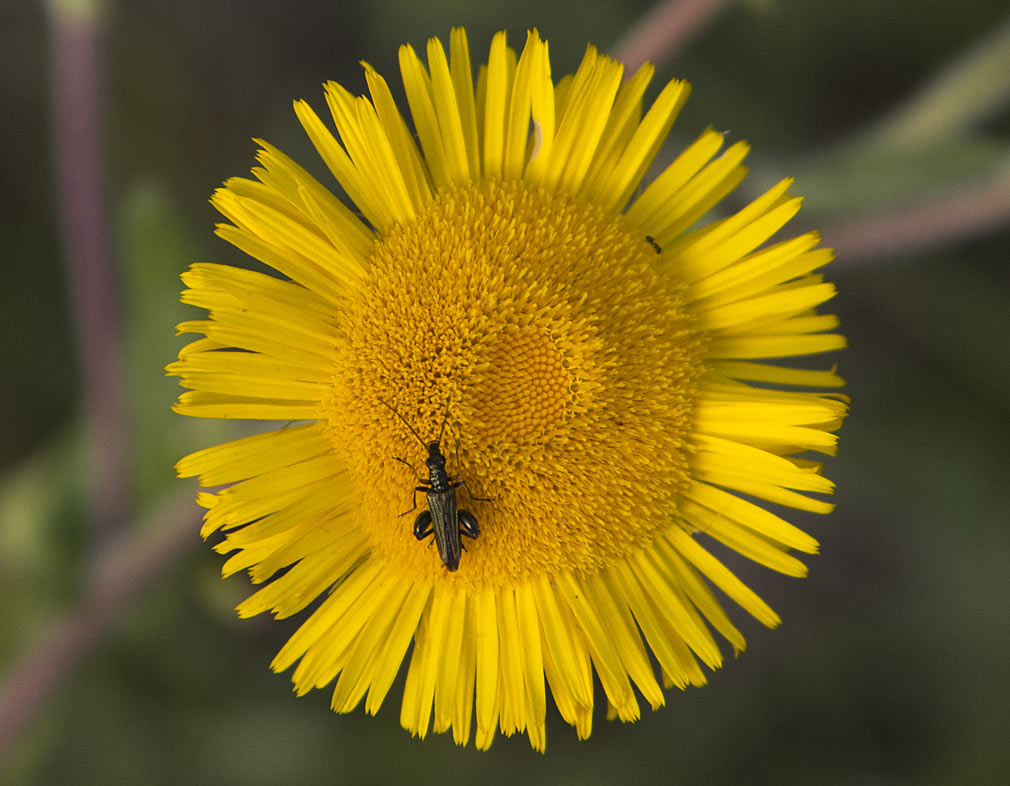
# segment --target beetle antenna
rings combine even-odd
[[[394,407],[382,399],[378,399],[381,403],[391,410],[407,427],[410,431],[427,450],[427,445],[410,424]]]
[[[440,445],[448,417],[449,409],[449,405],[450,397],[448,397],[445,406],[445,413],[437,441]]]

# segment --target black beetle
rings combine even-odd
[[[444,419],[437,439],[426,444],[414,429],[391,405],[382,401],[407,427],[428,451],[428,456],[425,461],[429,474],[428,480],[422,478],[412,464],[400,457],[392,457],[411,468],[421,485],[414,487],[414,506],[400,515],[406,515],[417,509],[416,492],[426,492],[428,507],[416,517],[413,527],[414,536],[419,540],[433,535],[441,559],[448,571],[458,570],[462,549],[461,534],[476,540],[480,532],[478,521],[470,511],[458,509],[457,490],[461,486],[469,489],[465,481],[455,476],[447,475],[446,460],[441,451],[440,446],[448,416],[448,400]],[[474,497],[470,494],[472,500],[489,501],[485,498]],[[458,444],[457,440],[457,466],[458,462]]]

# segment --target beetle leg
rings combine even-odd
[[[422,540],[427,537],[433,535],[434,531],[432,523],[432,516],[430,510],[425,510],[420,513],[415,520],[413,527],[413,534],[417,540]]]
[[[409,467],[415,475],[418,480],[421,480],[421,477],[418,473],[415,467],[409,462],[402,458],[393,455],[393,459]]]
[[[455,489],[461,486],[466,489],[468,496],[474,501],[486,501],[491,502],[495,498],[487,498],[477,497],[473,495],[468,485],[465,480],[460,479],[452,485]]]
[[[417,509],[416,495],[418,491],[426,492],[430,489],[426,486],[419,486],[414,488],[413,493],[413,507],[399,514],[399,518],[412,512]]]
[[[466,510],[459,510],[457,515],[460,533],[472,539],[476,539],[479,536],[480,530],[478,522],[475,516],[470,512]]]
[[[466,482],[457,476],[451,476],[449,480],[454,481],[450,484],[453,488],[464,487],[473,501],[493,501],[493,498],[482,498],[474,496]],[[460,467],[459,456],[460,437],[457,437],[455,445],[455,465],[458,472]]]

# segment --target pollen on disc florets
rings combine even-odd
[[[594,570],[650,540],[656,528],[668,523],[687,475],[687,452],[696,384],[701,372],[702,340],[684,303],[683,288],[645,237],[628,231],[623,219],[569,195],[551,192],[529,183],[490,181],[443,191],[413,223],[396,228],[376,243],[370,272],[338,316],[339,336],[327,426],[360,495],[359,523],[374,537],[373,556],[387,560],[409,578],[463,582],[481,586],[569,570]],[[427,442],[437,438],[446,410],[449,416],[441,444],[450,472],[464,478],[473,496],[491,498],[490,502],[473,501],[459,488],[460,507],[472,510],[480,521],[481,537],[469,542],[458,573],[447,574],[434,551],[414,540],[408,515],[416,479],[394,456],[412,463],[423,475],[426,451],[391,407]],[[419,494],[417,512],[426,507]]]

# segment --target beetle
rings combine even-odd
[[[444,417],[437,439],[426,443],[409,423],[388,402],[382,401],[406,426],[428,452],[425,462],[428,469],[428,480],[423,479],[411,463],[400,457],[392,457],[411,468],[420,484],[414,488],[414,506],[400,515],[407,515],[417,508],[416,493],[425,492],[429,508],[417,515],[413,527],[413,534],[418,541],[433,535],[441,560],[449,572],[458,570],[462,549],[461,534],[475,540],[480,535],[480,528],[476,518],[470,511],[458,509],[457,490],[461,486],[471,493],[464,479],[446,473],[446,461],[440,446],[448,416],[448,400]],[[491,501],[486,498],[474,497],[470,493],[471,499],[479,501]],[[457,439],[457,467],[459,443]]]

